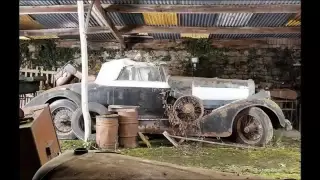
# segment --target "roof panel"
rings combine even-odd
[[[106,13],[116,26],[134,25],[142,25],[144,24],[144,20],[142,14],[140,13],[126,13],[112,12],[108,12]]]
[[[298,38],[300,37],[300,33],[286,33],[282,34],[212,34],[208,37],[210,38],[219,39],[234,39],[251,38]]]
[[[216,26],[223,27],[240,27],[247,26],[248,23],[253,14],[251,13],[220,13],[222,14],[218,14],[218,16],[215,22]]]
[[[286,26],[292,26],[290,27],[297,26],[301,26],[301,15],[299,14],[294,14],[289,20],[286,24]]]
[[[153,38],[158,40],[165,39],[179,39],[181,38],[179,33],[149,33],[150,36],[153,36]]]
[[[88,34],[87,36],[89,41],[99,41],[110,40],[115,39],[115,38],[112,33],[100,33],[98,34]],[[68,35],[64,36],[60,36],[61,39],[78,39],[80,38],[79,35]]]
[[[109,40],[116,39],[112,33],[102,33],[98,34],[89,34],[87,35],[89,42],[90,40],[93,41],[98,41]]]
[[[179,4],[184,5],[243,5],[264,4],[300,4],[301,0],[101,0],[102,3],[111,4],[147,4],[168,5]]]
[[[169,12],[164,13],[152,12],[150,13],[142,13],[144,20],[144,21],[146,25],[163,26],[163,25],[170,26],[174,26],[178,25],[178,20],[177,13],[167,13]]]
[[[77,28],[78,26],[78,17],[77,13],[71,13],[69,14],[37,14],[31,15],[34,19],[48,28]],[[99,25],[91,16],[89,23],[89,25],[90,27],[99,26]]]
[[[209,36],[209,34],[201,33],[181,33],[181,38],[193,38],[198,39],[203,38],[207,39]]]
[[[20,0],[19,5],[22,6],[38,6],[55,5],[66,5],[77,4],[77,0]],[[88,2],[88,0],[83,0],[86,5]]]
[[[259,13],[257,14],[253,14],[248,24],[249,27],[277,27],[284,26],[288,21],[290,17],[292,17],[293,14],[289,13],[271,13],[265,14]]]
[[[215,21],[217,16],[217,14],[205,14],[201,13],[197,14],[189,14],[181,13],[183,14],[178,14],[179,21],[179,25],[182,26],[188,26],[205,27],[211,27],[215,25]]]
[[[20,15],[19,18],[19,28],[20,30],[31,29],[39,29],[44,28],[42,24],[34,20],[31,16],[27,15]]]

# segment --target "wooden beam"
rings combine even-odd
[[[49,6],[20,6],[19,9],[19,13],[20,15],[29,14],[55,14],[60,13],[58,14],[65,13],[77,13],[77,5],[53,5]],[[84,5],[85,11],[86,12],[87,12],[89,5]]]
[[[299,12],[301,8],[300,4],[296,5],[297,4],[291,5],[191,5],[144,5],[140,4],[130,5],[118,5],[102,4],[102,7],[106,9],[109,12],[133,13],[156,12],[166,12],[189,13],[295,13]]]
[[[221,34],[268,34],[291,33],[300,33],[300,27],[158,27],[150,26],[132,27],[128,26],[128,27],[117,26],[118,29],[122,29],[120,30],[124,34],[118,36],[126,36],[133,33],[200,33]],[[58,29],[50,29],[28,30],[20,30],[20,36],[36,36],[55,35],[59,36],[70,35],[79,35],[78,28],[60,28]],[[112,31],[106,27],[88,27],[88,34],[107,33],[112,33]],[[125,32],[127,35],[124,35]]]
[[[255,39],[212,39],[211,43],[213,48],[232,48],[237,49],[258,48],[278,48],[282,47],[295,48],[299,48],[301,45],[301,39],[297,38],[259,38]],[[146,40],[142,42],[138,43],[128,43],[129,46],[133,49],[152,49],[156,50],[173,49],[180,50],[185,48],[184,42],[186,42],[186,39],[181,39],[179,40]]]
[[[101,27],[102,26],[109,27],[111,31],[111,32],[120,43],[121,47],[124,48],[125,48],[125,45],[124,40],[121,34],[118,30],[114,25],[111,19],[107,16],[105,12],[101,6],[101,4],[100,0],[95,0],[95,2],[92,9],[93,17],[97,20]]]
[[[242,49],[254,47],[257,48],[275,48],[279,47],[298,48],[298,50],[301,45],[301,38],[259,38],[255,39],[212,39],[212,46],[218,48],[225,48],[225,47],[229,48]],[[174,40],[150,40],[146,39],[146,40],[139,42],[134,43],[129,41],[125,42],[134,49],[175,49],[177,50],[186,48],[183,43],[187,40],[186,39]],[[108,42],[95,42],[91,41],[90,46],[95,49],[99,49],[102,47],[110,49],[119,49],[119,43],[113,42],[109,42],[109,39]],[[74,46],[79,47],[79,40],[59,40],[59,45],[65,47],[70,47]]]
[[[57,29],[47,29],[29,30],[20,30],[19,35],[22,36],[43,36],[54,35],[58,36],[75,35],[79,35],[79,29],[77,28],[59,28]],[[88,34],[106,33],[110,33],[111,31],[105,27],[89,27],[87,33]]]
[[[126,33],[199,33],[220,34],[269,34],[290,33],[300,33],[300,27],[172,27],[174,26],[169,27],[151,26],[147,26],[133,27],[127,26],[121,30],[121,32]]]
[[[191,5],[193,6],[187,5],[144,5],[140,4],[132,5],[118,5],[102,4],[101,6],[109,12],[135,13],[154,12],[166,12],[189,13],[297,13],[301,10],[301,5],[297,4],[291,5]],[[65,13],[77,13],[77,5],[52,5],[50,6],[20,6],[19,9],[20,10],[19,14],[42,14]],[[88,9],[89,5],[84,5],[85,11],[89,10]]]

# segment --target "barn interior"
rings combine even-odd
[[[288,162],[281,161],[275,156],[268,153],[269,149],[258,150],[252,160],[241,157],[250,157],[250,152],[229,149],[223,150],[198,149],[200,153],[205,155],[189,161],[177,161],[178,165],[211,168],[239,174],[260,175],[270,178],[283,178],[292,177],[296,179],[300,178],[299,145],[293,145],[300,133],[301,113],[300,91],[301,33],[301,0],[100,0],[90,1],[84,0],[85,19],[91,10],[86,33],[87,39],[89,76],[95,79],[103,63],[113,59],[129,58],[135,61],[150,62],[166,62],[170,75],[177,76],[200,77],[230,79],[254,80],[257,91],[264,89],[270,91],[271,99],[280,106],[286,118],[291,122],[295,132],[287,136],[294,136],[294,140],[275,141],[276,147],[269,147],[287,158]],[[23,106],[40,92],[57,86],[54,76],[58,69],[68,63],[72,64],[77,68],[81,67],[79,25],[77,0],[20,0],[19,12],[20,66],[20,73],[25,81],[35,80],[39,81],[40,89],[27,91],[20,95],[20,106]],[[169,152],[168,147],[173,145],[155,139],[155,148],[124,150],[124,154],[160,161],[175,163],[179,153],[186,153],[189,158],[194,152],[190,149],[176,149]],[[248,163],[238,163],[237,157],[233,162],[227,158],[221,160],[213,158],[211,163],[204,160],[219,153],[225,157],[235,154],[239,157],[239,161]],[[62,149],[73,149],[83,145],[81,141],[60,141]],[[257,163],[250,167],[249,163],[259,161],[265,157],[271,159],[270,164],[264,165]],[[45,81],[39,80],[34,76],[46,76]],[[223,161],[221,165],[212,165],[212,162]],[[158,158],[159,153],[163,154],[163,149],[166,153]],[[73,82],[81,82],[78,78]],[[284,136],[281,131],[280,136]]]

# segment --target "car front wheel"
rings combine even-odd
[[[234,134],[238,143],[255,146],[263,146],[270,142],[273,136],[273,127],[270,119],[268,115],[261,109],[257,107],[251,107],[244,110],[237,115],[234,122]]]

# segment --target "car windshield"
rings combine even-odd
[[[158,68],[154,67],[137,67],[135,72],[135,78],[133,79],[140,81],[161,81],[161,78],[160,73]]]
[[[128,66],[124,68],[119,77],[118,80],[125,80],[142,81],[163,81],[160,73],[160,69],[158,67],[146,66],[136,67]]]

